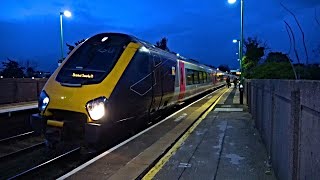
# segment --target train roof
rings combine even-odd
[[[157,47],[153,44],[129,34],[114,32],[107,32],[105,33],[99,33],[99,35],[105,34],[106,35],[112,35],[123,36],[124,38],[128,38],[128,40],[142,44],[148,49],[155,51],[162,55],[172,57],[170,58],[175,58],[183,61],[191,63],[196,65],[205,66],[206,68],[214,70],[215,69],[207,65],[203,64],[196,60],[189,58],[184,57],[173,52],[166,51]]]

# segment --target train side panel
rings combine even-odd
[[[152,58],[148,52],[137,51],[123,75],[119,81],[118,84],[110,97],[109,106],[110,104],[110,112],[112,112],[112,119],[117,122],[139,119],[148,115],[149,108],[152,101],[153,91],[152,93],[152,88],[155,84],[154,75],[152,71],[153,63]]]

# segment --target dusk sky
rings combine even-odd
[[[240,1],[233,5],[229,5],[226,0],[203,0],[199,1],[191,0],[178,1],[170,0],[153,1],[141,0],[135,1],[119,0],[11,0],[2,0],[0,10],[0,35],[2,41],[0,51],[0,61],[10,58],[20,61],[30,60],[35,61],[38,65],[37,69],[48,71],[54,71],[57,66],[57,62],[60,57],[60,44],[59,11],[69,10],[73,13],[71,18],[63,18],[65,43],[72,44],[77,41],[102,32],[119,32],[128,33],[146,41],[154,43],[164,37],[168,37],[168,46],[170,50],[177,52],[186,57],[196,59],[203,63],[215,65],[226,64],[233,68],[239,68],[237,57],[237,45],[232,43],[233,38],[240,38]],[[301,38],[301,34],[292,16],[280,6],[280,2],[284,3],[289,9],[295,12],[305,33],[307,46],[309,53],[310,62],[320,62],[320,57],[315,53],[311,51],[320,46],[320,28],[315,19],[315,8],[320,21],[320,0],[245,0],[245,36],[256,36],[267,43],[271,51],[280,51],[287,53],[290,46],[288,37],[283,20],[289,22],[295,32],[300,58],[305,59]],[[289,56],[295,60],[292,52]],[[67,46],[64,51],[67,52]]]

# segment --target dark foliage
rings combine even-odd
[[[230,72],[230,69],[228,65],[224,64],[223,64],[219,66],[218,65],[219,70],[225,72]]]
[[[287,55],[281,52],[270,52],[267,57],[265,61],[265,62],[269,63],[267,62],[283,62],[287,63],[290,62],[290,61]]]
[[[2,62],[2,64],[3,68],[1,72],[0,71],[1,76],[8,77],[20,78],[24,77],[24,70],[25,68],[21,66],[20,65],[17,61],[8,59],[6,61]]]
[[[165,38],[163,38],[159,41],[156,42],[155,46],[161,49],[166,51],[170,51],[167,45],[168,41],[168,39],[164,37]]]
[[[74,48],[86,40],[84,39],[81,40],[74,43],[74,46],[67,43],[66,44],[68,47],[69,52],[66,54],[70,54]]]
[[[246,51],[245,50],[245,54],[242,60],[242,70],[244,77],[249,78],[253,77],[252,76],[253,70],[259,63],[262,57],[265,55],[266,46],[265,42],[263,45],[262,43],[257,37],[253,38],[249,37],[244,43]]]

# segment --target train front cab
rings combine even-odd
[[[31,120],[31,125],[36,132],[45,134],[48,141],[57,141],[83,138],[90,143],[100,139],[99,134],[108,131],[109,126],[112,126],[114,118],[120,116],[112,112],[112,105],[116,100],[112,99],[113,92],[119,84],[118,83],[133,57],[142,45],[133,41],[131,37],[126,35],[110,33],[104,33],[93,36],[73,50],[62,64],[48,80],[44,87],[39,99],[39,114],[32,115]],[[123,107],[122,112],[127,111]]]
[[[93,144],[106,140],[105,132],[112,132],[116,124],[137,124],[160,109],[169,105],[172,101],[174,94],[174,88],[176,84],[175,74],[172,70],[176,68],[176,59],[171,55],[163,55],[155,50],[149,49],[144,46],[137,40],[125,35],[111,34],[100,34],[90,38],[74,50],[71,53],[62,64],[49,79],[44,87],[39,100],[39,107],[40,113],[32,115],[31,120],[31,124],[36,132],[45,134],[48,141],[53,142],[58,142],[66,140],[84,139],[86,143]],[[109,62],[104,64],[102,59],[109,58]]]

